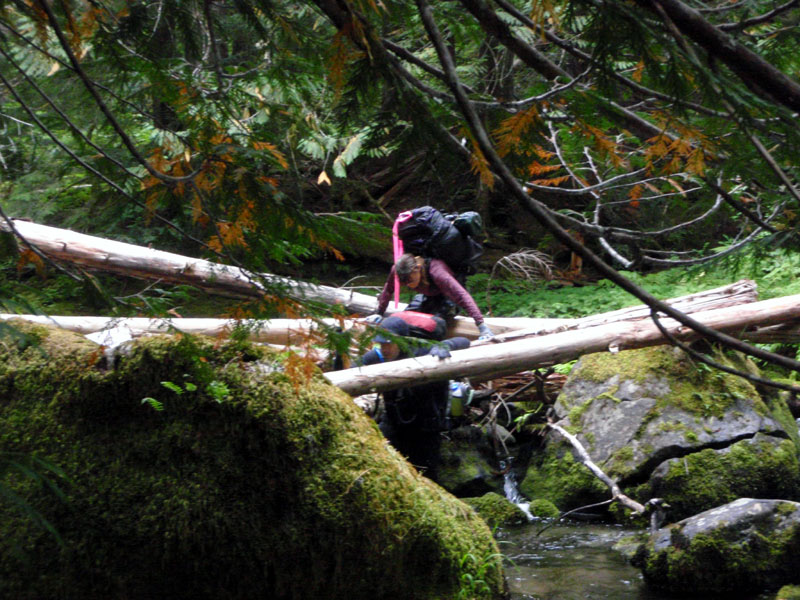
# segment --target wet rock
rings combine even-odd
[[[800,504],[788,501],[742,498],[733,502],[704,512],[657,531],[650,539],[637,550],[633,563],[641,569],[648,584],[675,593],[687,593],[714,596],[751,593],[799,581],[798,558],[800,551]]]
[[[494,448],[491,440],[485,431],[478,427],[470,426],[463,426],[448,432],[442,442],[441,459],[437,483],[459,498],[476,497],[492,492],[503,495],[504,479],[494,458]]]
[[[612,354],[607,353],[585,356],[576,365],[553,408],[559,424],[576,435],[596,464],[622,487],[623,492],[642,503],[665,494],[672,509],[669,518],[678,519],[742,496],[800,498],[797,427],[785,403],[777,399],[764,400],[747,380],[697,365],[678,349],[655,347]],[[550,432],[543,454],[533,459],[520,488],[529,498],[546,497],[565,510],[609,498],[609,490],[574,460],[573,448],[556,433]],[[722,485],[709,495],[708,472],[719,475]],[[680,469],[691,472],[692,478],[678,476]]]
[[[539,518],[547,519],[559,517],[561,513],[557,507],[553,503],[543,499],[537,499],[530,502],[528,509],[532,516]]]

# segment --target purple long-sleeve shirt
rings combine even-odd
[[[484,320],[482,313],[469,293],[456,279],[452,270],[443,260],[433,258],[428,261],[427,279],[428,285],[422,283],[413,291],[429,296],[443,295],[447,298],[466,311],[468,315],[474,319],[476,325],[480,325]],[[384,287],[379,297],[377,313],[383,315],[394,293],[395,269],[393,265]]]

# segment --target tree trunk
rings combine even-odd
[[[128,318],[89,316],[60,316],[42,315],[0,314],[0,320],[21,319],[31,322],[53,325],[85,335],[117,328],[126,330],[134,337],[149,334],[159,334],[179,332],[195,335],[204,335],[223,338],[228,337],[233,328],[239,325],[247,328],[251,341],[284,346],[301,345],[309,340],[311,334],[319,325],[313,321],[308,319],[237,320],[229,319],[197,318]],[[321,323],[333,326],[338,323],[332,319],[324,319]]]
[[[129,330],[133,336],[174,331],[217,337],[227,337],[233,327],[241,324],[250,332],[249,338],[253,341],[281,345],[297,345],[308,339],[310,334],[322,324],[332,326],[340,324],[332,319],[323,319],[318,322],[307,319],[292,319],[244,320],[205,318],[123,318],[113,317],[0,314],[0,320],[19,318],[44,324],[52,324],[65,329],[85,334],[121,327]],[[618,310],[577,319],[517,318],[491,318],[486,320],[497,334],[488,344],[575,330],[618,322],[643,319],[649,317],[649,310],[643,304]],[[667,302],[687,314],[753,302],[757,299],[756,284],[748,280],[742,280],[729,285],[668,300]],[[797,326],[780,325],[746,332],[746,340],[765,343],[776,342],[792,343],[800,340],[800,331]],[[474,339],[478,337],[478,331],[471,319],[460,319],[448,331],[448,336],[462,336]],[[348,319],[341,321],[346,329],[364,325],[357,320]]]
[[[192,285],[211,292],[236,297],[258,297],[264,293],[264,285],[275,285],[283,288],[288,296],[301,301],[313,300],[325,303],[343,305],[350,311],[361,314],[372,314],[377,306],[377,299],[368,295],[327,286],[310,284],[271,274],[251,273],[240,268],[78,233],[19,220],[12,220],[16,233],[45,254],[53,258],[131,277],[162,280],[174,283]],[[7,232],[9,228],[6,222],[1,222],[0,229]]]
[[[686,314],[744,304],[756,301],[758,296],[756,282],[749,280],[739,280],[739,281],[717,288],[666,300],[669,305]],[[576,330],[624,321],[638,320],[648,318],[650,314],[650,307],[641,304],[613,311],[593,315],[558,324],[554,327],[535,327],[527,329],[518,329],[495,337],[495,341],[510,341],[526,337],[545,335],[570,330]]]
[[[464,377],[488,379],[572,360],[589,353],[637,348],[668,343],[653,322],[644,320],[603,325],[576,331],[570,331],[496,344],[478,346],[453,352],[451,358],[442,360],[431,356],[426,356],[327,373],[328,380],[353,396],[416,385],[438,380]],[[747,328],[785,323],[800,319],[800,294],[742,305],[694,313],[693,318],[707,326],[734,336],[744,336]],[[664,318],[661,322],[670,334],[681,340],[697,339],[698,335],[692,330],[671,319]]]

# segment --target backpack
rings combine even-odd
[[[398,317],[407,323],[409,327],[409,335],[413,337],[436,340],[442,340],[445,336],[447,325],[445,320],[439,317],[429,314],[407,310],[398,312],[392,313],[391,317]]]
[[[483,230],[481,216],[476,212],[470,211],[459,214],[444,214],[429,205],[402,212],[396,219],[393,230],[395,261],[405,252],[428,258],[443,259],[460,279],[477,272],[477,260],[483,253],[483,248],[476,238],[481,235]]]

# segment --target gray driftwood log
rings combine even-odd
[[[374,391],[382,391],[439,380],[466,377],[478,379],[489,379],[549,365],[566,362],[587,353],[622,350],[662,344],[667,342],[651,320],[629,321],[496,344],[480,345],[454,352],[450,358],[441,360],[431,355],[327,373],[326,377],[335,385],[354,396]],[[736,306],[694,313],[694,319],[712,328],[739,337],[746,337],[747,329],[787,323],[800,319],[800,294]],[[696,339],[697,333],[671,319],[664,318],[662,323],[670,334],[681,340]]]

